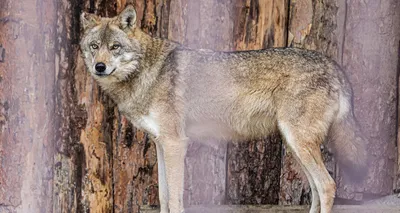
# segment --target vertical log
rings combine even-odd
[[[115,154],[113,163],[114,167],[114,212],[138,212],[141,205],[159,205],[158,197],[157,174],[157,162],[154,144],[153,142],[149,141],[147,135],[140,131],[134,129],[125,118],[121,117],[120,122],[115,122],[116,125],[119,125],[119,136],[116,141],[116,147],[113,149]]]
[[[60,131],[55,143],[58,151],[55,156],[55,179],[53,212],[99,212],[103,213],[113,212],[112,161],[113,154],[112,150],[114,134],[118,131],[114,130],[114,104],[101,91],[95,82],[86,71],[79,52],[80,30],[79,17],[82,9],[104,15],[116,15],[114,5],[100,1],[87,1],[69,0],[71,1],[60,1],[58,13],[58,34],[56,56],[56,72],[57,92],[56,96],[57,108],[60,118]]]
[[[337,61],[341,57],[338,57],[338,50],[337,25],[337,12],[338,8],[336,0],[324,1],[300,0],[290,2],[289,34],[288,39],[288,45],[290,46],[314,50],[321,52]],[[308,181],[303,172],[291,153],[285,150],[283,157],[283,162],[280,195],[280,204],[291,205],[310,204],[311,193]],[[331,174],[335,176],[335,163],[332,158],[326,150],[322,150],[326,167]]]
[[[58,129],[56,120],[54,99],[55,91],[55,77],[54,72],[55,68],[54,47],[56,40],[55,34],[56,18],[56,3],[52,0],[28,0],[22,3],[10,0],[1,0],[0,5],[0,44],[5,50],[1,53],[0,70],[0,192],[0,212],[51,212],[52,208],[54,136]]]
[[[398,50],[398,59],[397,64],[398,62],[397,69],[398,67],[397,73],[398,77],[397,78],[397,93],[398,91],[397,98],[397,122],[398,126],[397,133],[397,159],[396,157],[397,162],[397,166],[395,170],[396,177],[394,187],[394,189],[396,193],[400,193],[400,133],[399,135],[400,129],[400,88],[399,84],[400,80],[400,41],[399,39]]]
[[[227,164],[228,164],[227,175],[227,198],[229,203],[234,204],[278,204],[279,181],[281,166],[281,140],[278,133],[264,139],[256,140],[241,144],[229,144]],[[286,45],[287,37],[288,1],[265,0],[265,1],[252,0],[250,1],[235,1],[235,16],[234,20],[235,24],[234,33],[235,49],[240,50],[249,50],[260,49],[270,47],[282,47]]]
[[[369,174],[364,186],[365,192],[375,196],[388,194],[392,192],[394,177],[393,169],[395,165],[396,119],[397,62],[398,58],[397,53],[400,34],[400,9],[399,1],[394,0],[378,2],[372,0],[368,0],[363,2],[353,1],[346,1],[346,15],[345,36],[343,44],[343,66],[347,72],[349,79],[353,86],[354,96],[355,114],[361,125],[362,129],[368,140],[368,150],[370,154]],[[347,187],[347,183],[339,180],[338,196],[346,198],[353,198],[355,193],[360,190],[357,188]]]
[[[78,48],[80,27],[79,26],[79,15],[82,5],[76,1],[63,1],[58,5],[57,16],[57,42],[55,54],[55,59],[56,67],[55,71],[56,93],[55,97],[56,101],[56,110],[57,114],[60,118],[58,121],[59,129],[55,138],[55,147],[57,151],[54,157],[54,169],[53,212],[60,212],[64,213],[73,212],[83,212],[82,191],[82,179],[86,168],[84,150],[79,138],[82,129],[86,123],[87,119],[87,113],[84,109],[83,105],[78,104],[76,91],[74,83],[75,81],[75,68],[77,65]]]
[[[59,173],[60,183],[65,183],[59,187],[58,196],[65,199],[59,201],[59,206],[54,205],[54,211],[69,212],[73,211],[82,212],[87,212],[91,211],[100,212],[112,212],[112,193],[111,152],[110,127],[108,123],[110,118],[110,110],[107,99],[101,98],[101,93],[94,82],[87,74],[80,56],[79,47],[78,48],[80,38],[79,15],[83,8],[90,4],[87,2],[80,3],[76,1],[63,2],[62,9],[59,14],[63,28],[59,33],[61,40],[59,44],[59,52],[57,56],[59,60],[59,68],[57,72],[57,78],[59,85],[58,99],[61,116],[62,135],[57,143],[60,151],[56,159],[59,160],[56,164]],[[70,14],[70,16],[64,16],[61,14]],[[71,195],[69,190],[75,193]]]
[[[394,145],[395,131],[391,127],[394,123],[395,107],[394,88],[396,87],[394,65],[389,60],[394,60],[393,51],[382,53],[380,52],[396,45],[394,39],[398,38],[398,28],[390,26],[398,26],[398,13],[390,11],[395,11],[399,4],[392,2],[387,2],[383,5],[373,1],[368,1],[364,4],[340,0],[319,2],[315,1],[300,0],[292,1],[289,42],[293,45],[316,50],[324,53],[334,59],[343,66],[353,86],[355,99],[355,113],[369,141],[369,148],[371,152],[372,163],[368,183],[363,185],[346,182],[335,166],[334,161],[329,160],[326,164],[338,183],[337,198],[359,200],[363,198],[362,192],[375,196],[388,193],[393,182],[391,171],[394,161]],[[292,193],[303,191],[301,186]],[[331,159],[330,155],[325,155],[326,159]],[[306,180],[298,177],[301,183]],[[376,101],[378,96],[383,102]],[[378,26],[372,23],[383,23]],[[290,168],[283,171],[284,175]]]
[[[274,134],[263,139],[249,141],[245,143],[229,144],[228,160],[227,199],[228,204],[278,204],[279,181],[281,166],[281,140],[279,134]]]
[[[149,139],[148,135],[143,132],[136,129],[124,117],[119,114],[116,108],[115,113],[116,117],[113,122],[114,127],[113,142],[113,184],[114,212],[138,212],[141,206],[146,205],[159,205],[157,178],[158,172],[155,145],[153,141]],[[146,32],[154,36],[165,36],[165,26],[168,22],[169,4],[166,0],[127,1],[117,0],[117,11],[121,11],[125,8],[126,4],[133,4],[138,14],[137,26]]]
[[[233,42],[231,33],[233,28],[233,21],[229,18],[233,15],[230,1],[199,1],[171,0],[170,10],[168,38],[179,42],[191,48],[204,48],[218,50],[228,50],[232,49]],[[186,159],[185,180],[185,188],[184,201],[187,205],[200,204],[219,204],[223,202],[225,197],[226,161],[226,144],[202,144],[197,141],[192,141],[189,146]]]
[[[286,46],[287,38],[287,28],[289,9],[289,1],[287,0],[282,1],[270,0],[261,1],[257,0],[250,0],[246,1],[235,1],[235,12],[236,16],[234,19],[234,28],[235,50],[252,50],[273,47],[282,47]]]

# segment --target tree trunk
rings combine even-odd
[[[354,103],[355,113],[367,138],[371,161],[368,179],[364,185],[345,181],[337,169],[330,155],[324,152],[326,166],[338,183],[337,198],[344,199],[361,200],[365,192],[369,198],[390,193],[393,181],[393,166],[395,157],[394,148],[396,131],[393,127],[396,113],[396,99],[394,95],[397,87],[396,80],[396,62],[395,48],[399,35],[399,28],[394,26],[399,26],[399,3],[394,1],[381,2],[369,1],[362,5],[353,1],[339,0],[321,1],[300,0],[291,2],[291,6],[289,30],[289,44],[300,47],[317,50],[331,57],[343,66],[353,86],[354,94]],[[283,178],[281,182],[281,204],[301,204],[306,200],[302,193],[309,191],[304,176],[298,174],[297,169],[291,168],[293,159],[290,154],[285,156],[283,165]],[[380,25],[374,25],[375,22],[383,23]],[[383,101],[377,101],[379,96]],[[368,61],[368,65],[364,64]]]
[[[279,181],[281,166],[281,140],[279,134],[274,134],[264,139],[256,140],[244,143],[230,143],[228,151],[227,164],[227,202],[231,204],[278,204]],[[263,1],[255,0],[249,1],[235,1],[234,32],[234,50],[248,50],[261,49],[269,47],[282,47],[286,46],[287,38],[288,1],[267,0]]]
[[[338,8],[336,0],[321,1],[305,0],[290,1],[290,8],[288,45],[290,46],[314,50],[321,52],[337,61],[338,42],[338,38],[336,34],[337,26],[336,16]],[[290,205],[311,204],[311,193],[308,181],[301,168],[296,161],[292,154],[285,149],[283,157],[283,163],[281,181],[280,200],[279,204]],[[336,172],[335,163],[326,149],[322,150],[326,167],[334,177]]]
[[[55,67],[54,46],[56,42],[56,4],[51,0],[27,0],[22,4],[17,1],[9,0],[1,0],[0,5],[0,43],[2,47],[0,65],[0,163],[0,212],[51,212],[52,207],[54,139],[58,127],[54,101],[55,89]]]
[[[231,33],[233,26],[233,22],[229,17],[233,15],[230,1],[188,1],[176,0],[171,2],[168,31],[168,38],[178,42],[190,48],[202,48],[224,50],[230,50],[233,42]],[[201,204],[220,204],[225,200],[226,158],[226,144],[211,143],[207,144],[197,143],[200,141],[191,141],[188,150],[186,158],[185,177],[185,186],[184,201],[186,205]]]
[[[356,187],[338,178],[338,197],[353,199],[359,191],[375,196],[385,195],[391,193],[393,189],[395,162],[396,126],[396,104],[397,78],[398,42],[400,38],[400,2],[396,0],[378,2],[371,0],[363,2],[353,1],[346,1],[345,8],[345,23],[342,54],[342,65],[347,72],[349,79],[353,86],[354,96],[355,114],[368,140],[368,149],[370,156],[369,173],[364,185]]]
[[[103,95],[94,81],[86,72],[79,52],[80,31],[79,16],[83,8],[89,8],[89,1],[82,2],[73,0],[71,1],[63,1],[58,4],[58,42],[56,46],[56,72],[57,92],[56,96],[57,104],[57,110],[61,118],[60,123],[60,133],[57,138],[56,143],[57,152],[55,156],[55,179],[53,212],[112,212],[113,207],[112,192],[112,139],[114,131],[114,110],[113,105],[109,99]]]
[[[398,126],[397,133],[397,154],[396,158],[397,162],[397,166],[395,170],[396,172],[395,183],[394,188],[395,192],[400,194],[400,133],[399,135],[400,129],[400,113],[399,115],[400,107],[400,103],[399,105],[400,99],[400,88],[399,84],[400,80],[400,41],[399,39],[398,50],[398,57],[397,66],[398,70],[397,73],[398,77],[397,82],[397,122]]]

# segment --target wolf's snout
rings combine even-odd
[[[95,66],[95,70],[100,73],[104,72],[106,69],[106,65],[104,63],[100,62],[101,63],[97,63]]]

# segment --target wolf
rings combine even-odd
[[[367,155],[364,138],[354,117],[352,99],[352,90],[350,84],[341,68],[332,60],[317,52],[293,48],[276,48],[237,52],[221,52],[190,49],[167,39],[154,38],[140,30],[136,25],[137,14],[133,6],[127,6],[118,16],[110,18],[100,17],[93,14],[81,13],[81,23],[83,34],[80,45],[82,56],[88,71],[103,89],[116,103],[120,112],[135,126],[144,130],[155,138],[159,172],[159,194],[161,213],[183,213],[184,160],[189,140],[240,141],[266,136],[278,130],[302,168],[309,181],[312,192],[312,204],[309,212],[330,213],[333,205],[336,185],[326,169],[321,156],[320,145],[325,144],[334,152],[342,168],[351,174],[362,176],[366,168]]]

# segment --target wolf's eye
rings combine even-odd
[[[93,49],[98,49],[99,48],[97,44],[92,44],[89,46]]]
[[[116,50],[120,48],[122,46],[119,44],[113,44],[111,48],[111,50]]]

